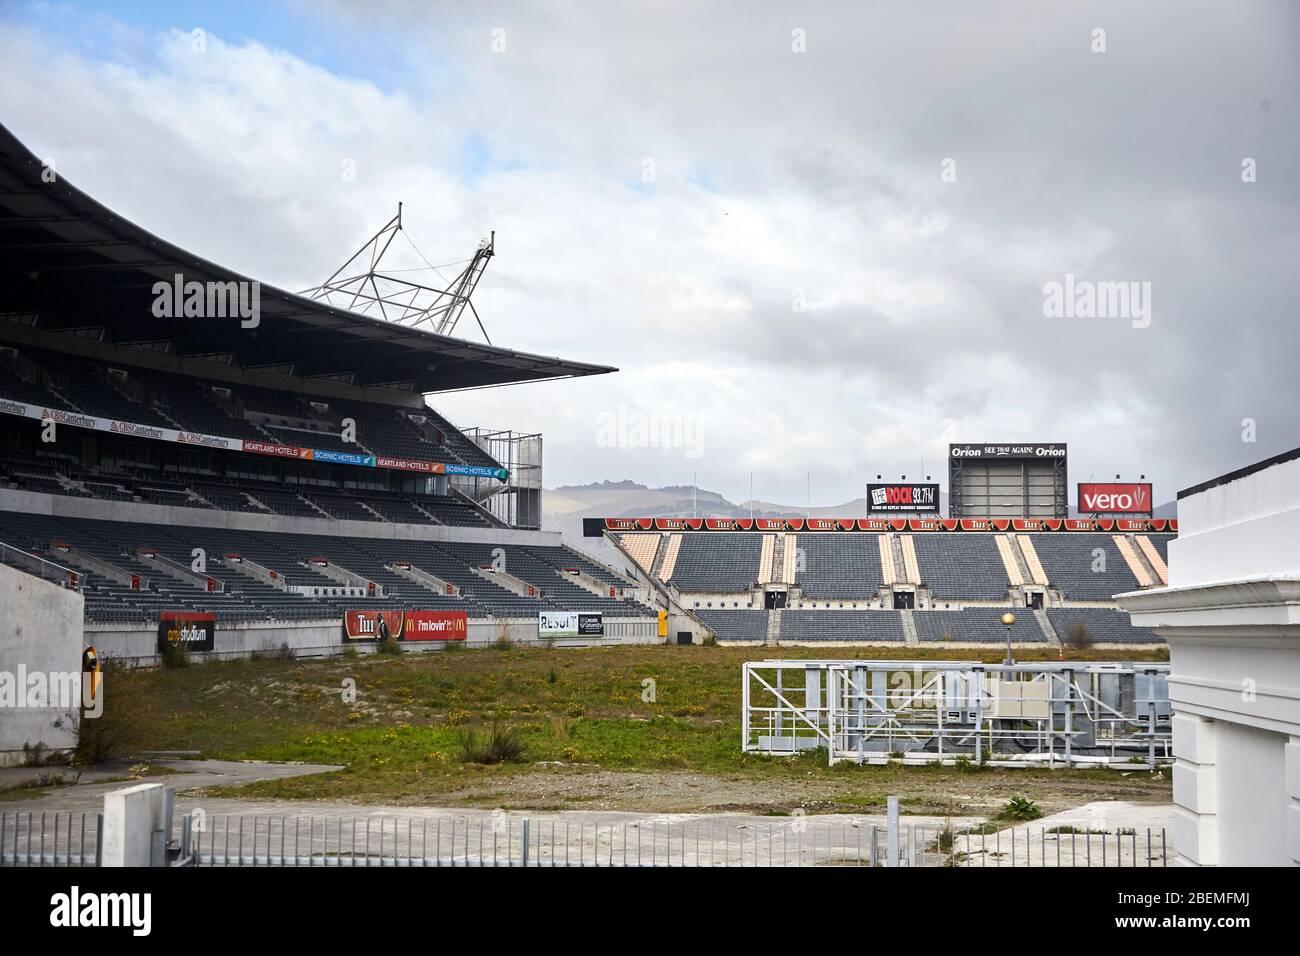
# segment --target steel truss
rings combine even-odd
[[[1169,664],[1134,662],[1043,662],[1009,665],[948,661],[772,660],[743,664],[743,751],[784,756],[824,748],[830,762],[884,763],[894,759],[909,763],[973,761],[1006,765],[1077,765],[1135,763],[1150,765],[1171,762],[1171,713],[1167,684]]]

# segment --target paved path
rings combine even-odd
[[[319,864],[326,858],[349,865],[406,865],[437,861],[454,865],[491,865],[522,861],[526,819],[529,863],[643,865],[672,861],[672,865],[862,865],[885,855],[886,823],[884,813],[759,816],[748,814],[659,814],[613,811],[544,812],[352,804],[343,802],[234,799],[189,795],[184,791],[335,770],[332,766],[220,761],[154,760],[179,772],[130,782],[120,781],[130,765],[109,765],[83,775],[80,783],[51,789],[43,796],[0,802],[10,842],[21,849],[30,833],[53,835],[55,816],[62,818],[62,840],[83,840],[81,814],[87,814],[91,826],[106,792],[137,782],[156,782],[178,790],[176,819],[189,812],[202,828],[200,843],[205,859]],[[987,834],[964,832],[985,822],[981,817],[904,816],[900,854],[918,865],[1008,866],[1161,865],[1173,852],[1165,843],[1172,826],[1173,806],[1102,801]],[[34,778],[29,771],[0,771],[0,788]]]
[[[65,785],[52,786],[42,795],[35,790],[32,797],[0,801],[0,811],[82,811],[102,809],[103,795],[112,790],[140,783],[156,782],[178,790],[216,786],[228,786],[340,770],[338,766],[248,761],[150,759],[148,765],[176,771],[172,773],[132,779],[129,769],[142,761],[107,761],[92,769],[58,767],[0,769],[0,790],[26,784],[36,784],[46,776],[62,778]]]

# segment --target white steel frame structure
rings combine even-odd
[[[1138,763],[1150,766],[1171,762],[1171,713],[1167,684],[1169,664],[1140,662],[1040,662],[1010,665],[955,661],[771,660],[743,664],[742,749],[747,752],[786,756],[824,748],[832,765],[841,761],[882,764],[892,760],[913,763],[972,761],[1007,766],[1057,766]]]

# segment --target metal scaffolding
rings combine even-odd
[[[1167,684],[1169,664],[1137,662],[1040,662],[1011,665],[950,661],[774,660],[743,664],[743,751],[783,756],[824,748],[830,762],[885,763],[974,762],[1018,766],[1136,763],[1152,766],[1171,761],[1171,713]]]

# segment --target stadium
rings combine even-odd
[[[471,343],[419,327],[427,321],[385,321],[260,284],[258,321],[208,312],[212,289],[238,289],[255,281],[202,261],[112,213],[65,181],[44,183],[41,162],[6,130],[0,137],[5,222],[12,240],[3,278],[3,489],[0,533],[5,561],[74,588],[84,596],[85,642],[106,657],[155,662],[164,632],[184,633],[189,652],[220,657],[287,647],[294,654],[338,653],[346,642],[374,642],[380,613],[397,638],[414,644],[450,632],[476,645],[507,637],[535,643],[541,613],[591,614],[583,634],[557,631],[560,640],[655,641],[704,642],[924,644],[969,647],[1006,640],[998,608],[1026,608],[1012,643],[1063,646],[1073,628],[1081,646],[1158,645],[1117,610],[1111,595],[1168,582],[1165,561],[1176,519],[1066,518],[1063,453],[1035,471],[1032,448],[1019,487],[1003,473],[1020,462],[1006,455],[980,473],[957,445],[953,450],[954,487],[968,487],[960,517],[807,519],[606,519],[600,529],[625,558],[622,568],[608,568],[538,529],[542,472],[541,438],[485,429],[460,430],[424,401],[439,392],[612,373],[615,369]],[[193,314],[157,315],[160,292],[196,283],[203,292]],[[999,517],[1022,499],[1032,517]],[[447,296],[463,312],[469,293]]]
[[[116,215],[65,181],[44,183],[41,162],[5,130],[0,143],[0,200],[11,243],[3,286],[3,488],[0,492],[0,552],[6,565],[79,595],[78,619],[54,621],[89,659],[143,667],[225,659],[329,657],[394,643],[406,651],[526,644],[569,647],[651,644],[971,650],[1018,650],[1164,653],[1158,637],[1129,623],[1113,595],[1167,584],[1166,558],[1177,520],[1139,517],[1068,518],[1066,445],[952,446],[950,481],[962,494],[941,517],[937,485],[879,486],[863,518],[609,518],[586,520],[583,533],[609,542],[622,563],[604,564],[539,528],[542,436],[457,427],[425,400],[439,392],[613,373],[611,368],[471,343],[449,336],[494,248],[487,241],[456,283],[422,307],[376,268],[401,212],[322,288],[296,296],[198,259]],[[1047,664],[978,673],[965,664],[942,672],[904,706],[822,682],[822,670],[796,661],[792,677],[778,663],[776,685],[797,679],[806,698],[796,707],[783,694],[768,708],[748,688],[764,665],[745,665],[745,749],[772,755],[828,746],[830,760],[880,761],[897,752],[942,762],[963,755],[1005,763],[1169,760],[1169,717],[1164,665],[1058,673]],[[1058,740],[985,704],[1022,686],[1043,690],[1043,715],[1072,728]],[[888,679],[900,664],[859,672],[857,684]],[[970,692],[971,681],[1000,678],[990,694]],[[1150,506],[1150,485],[1143,500],[1115,510],[1139,513]],[[811,736],[794,726],[815,712]],[[956,710],[922,705],[927,694]],[[30,740],[8,757],[25,760]]]
[[[392,630],[411,643],[443,632],[415,629],[417,619],[449,623],[459,639],[487,644],[525,621],[535,638],[539,612],[559,610],[597,614],[614,640],[653,640],[657,621],[643,591],[537,529],[542,462],[540,438],[497,432],[471,438],[424,403],[424,393],[609,373],[614,369],[471,343],[261,286],[258,325],[213,314],[158,319],[153,306],[158,282],[236,288],[251,281],[173,247],[110,212],[67,183],[45,184],[41,163],[6,130],[0,133],[8,255],[5,263],[2,343],[3,479],[0,526],[5,562],[68,585],[84,596],[86,641],[104,656],[151,661],[160,653],[160,622],[199,621],[185,641],[192,652],[220,656],[286,647],[295,653],[337,653],[347,640],[374,641],[376,613],[397,612]]]

